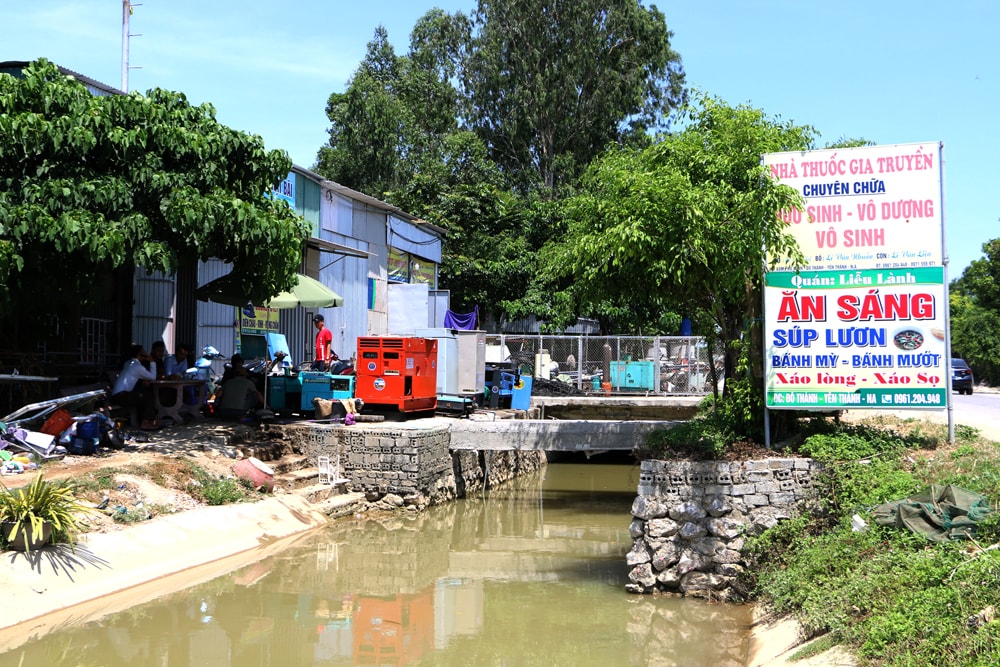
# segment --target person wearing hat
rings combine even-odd
[[[313,370],[323,371],[328,369],[332,365],[332,361],[338,358],[332,349],[332,332],[325,325],[325,317],[321,314],[316,314],[313,318],[313,322],[317,330],[315,342],[315,359],[313,365]]]

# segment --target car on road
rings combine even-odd
[[[952,380],[952,389],[961,394],[973,395],[974,378],[972,370],[964,360],[959,358],[951,358]]]

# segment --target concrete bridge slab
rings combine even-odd
[[[677,421],[552,420],[533,420],[511,419],[485,421],[460,419],[452,421],[450,427],[450,450],[485,450],[560,451],[571,452],[630,451],[644,444],[647,435],[653,431],[674,426]]]

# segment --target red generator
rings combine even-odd
[[[390,406],[405,414],[435,410],[437,406],[437,339],[410,337],[358,337],[358,360],[356,368],[355,398],[363,399],[365,406]]]

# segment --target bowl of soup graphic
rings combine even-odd
[[[918,329],[907,327],[896,332],[893,336],[893,344],[899,349],[905,351],[911,351],[919,349],[924,343],[924,334]]]

